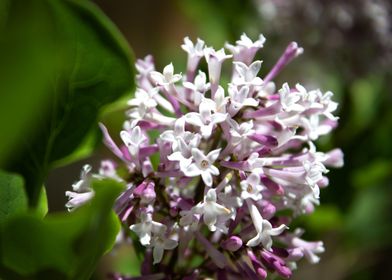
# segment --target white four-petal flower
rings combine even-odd
[[[302,92],[298,91],[291,91],[289,85],[285,82],[282,87],[279,91],[280,98],[280,102],[284,111],[289,112],[293,111],[297,112],[301,112],[306,108],[300,104],[299,104],[302,98],[303,94]]]
[[[181,80],[182,76],[181,74],[174,74],[174,68],[172,62],[163,69],[163,74],[159,72],[153,70],[150,74],[153,81],[159,86],[166,86],[171,85]]]
[[[215,109],[216,103],[210,99],[205,98],[199,105],[199,113],[193,112],[188,113],[184,116],[187,123],[200,127],[200,132],[201,130],[202,137],[206,139],[210,137],[214,126],[215,125],[222,122],[226,120],[227,114],[216,112],[214,114],[210,113]]]
[[[190,37],[185,37],[184,40],[184,44],[182,45],[181,46],[183,50],[187,52],[190,57],[197,57],[201,58],[204,54],[203,49],[204,51],[204,46],[205,42],[202,40],[198,38],[195,45],[189,38]]]
[[[249,93],[249,87],[247,86],[242,86],[239,91],[237,87],[237,86],[230,85],[228,90],[230,101],[229,111],[232,117],[233,116],[239,111],[239,110],[245,106],[255,107],[258,106],[259,102],[254,99],[255,98],[248,97]]]
[[[234,78],[233,80],[233,84],[236,85],[243,85],[260,86],[263,84],[263,80],[259,77],[257,77],[257,75],[261,67],[262,61],[255,61],[249,66],[242,62],[236,61],[232,63],[235,65],[235,70],[237,74]]]
[[[252,247],[257,246],[261,243],[267,250],[270,250],[272,246],[272,240],[271,236],[277,236],[281,234],[287,227],[287,226],[283,224],[276,228],[273,228],[271,224],[268,220],[263,219],[258,209],[254,204],[247,201],[252,220],[256,230],[257,234],[254,238],[250,239],[247,243],[247,246]]]
[[[194,207],[194,212],[198,214],[203,215],[203,220],[204,222],[212,232],[216,230],[216,225],[218,217],[224,215],[229,216],[231,213],[231,211],[225,207],[217,203],[217,197],[215,189],[209,189],[207,193],[204,198],[204,201],[199,203],[199,204]]]
[[[219,176],[219,169],[213,165],[213,164],[218,157],[221,149],[217,149],[210,152],[206,155],[201,151],[197,148],[192,148],[192,156],[195,162],[190,164],[184,171],[185,176],[189,177],[193,177],[201,175],[204,182],[207,186],[212,186],[212,175]]]
[[[146,140],[144,135],[143,135],[141,130],[139,126],[135,126],[135,128],[134,126],[129,134],[129,132],[124,130],[120,132],[120,135],[123,141],[127,147],[129,152],[132,157],[133,161],[138,159],[139,151],[140,148],[142,143]]]
[[[231,119],[230,118],[229,123],[231,127],[230,132],[232,138],[231,139],[231,144],[235,146],[247,141],[249,141],[248,136],[254,134],[253,123],[253,121],[245,122],[238,124],[235,120]]]
[[[178,246],[178,241],[171,239],[167,238],[164,234],[166,230],[166,229],[163,230],[161,230],[152,238],[150,246],[153,247],[153,264],[155,264],[160,263],[163,257],[164,250],[171,250]]]
[[[130,229],[135,232],[138,236],[142,245],[147,246],[145,245],[150,245],[151,238],[152,234],[157,234],[162,231],[166,231],[166,226],[158,222],[156,222],[152,220],[152,215],[149,213],[144,213],[144,211],[141,215],[141,222],[130,226]]]
[[[194,106],[199,106],[200,103],[204,94],[210,87],[210,83],[206,83],[206,76],[205,72],[199,71],[198,75],[195,78],[194,83],[188,82],[184,82],[183,85],[186,88],[192,91],[191,94],[191,99],[193,102]]]
[[[233,60],[236,61],[241,61],[249,65],[253,59],[257,51],[261,48],[262,48],[266,40],[264,36],[260,33],[259,39],[254,42],[244,33],[243,33],[240,38],[241,39],[236,41],[236,45],[233,45],[226,43],[225,46],[234,56]]]
[[[258,175],[256,170],[255,170],[244,180],[240,182],[241,188],[242,189],[241,196],[242,199],[245,200],[249,198],[255,200],[253,201],[257,201],[261,199],[262,197],[261,190],[262,192],[264,186],[260,185],[260,176]]]

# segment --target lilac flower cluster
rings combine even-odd
[[[328,185],[326,166],[339,167],[343,165],[343,154],[338,148],[327,153],[317,151],[313,141],[330,132],[337,124],[337,118],[333,114],[338,105],[331,100],[332,93],[306,89],[299,84],[291,87],[286,83],[278,90],[272,80],[289,62],[304,51],[295,42],[290,43],[271,71],[262,80],[258,75],[262,61],[253,61],[257,51],[263,47],[265,39],[262,35],[254,42],[244,34],[234,45],[225,45],[231,54],[226,54],[224,49],[214,50],[199,39],[194,43],[186,37],[182,47],[188,54],[187,69],[184,75],[176,73],[172,64],[167,65],[161,73],[156,71],[151,55],[136,62],[138,90],[129,102],[128,118],[120,134],[123,144],[116,145],[105,126],[101,124],[105,145],[119,158],[120,164],[103,160],[99,174],[91,175],[91,167],[85,166],[80,181],[72,186],[75,192],[66,192],[70,199],[66,207],[73,209],[88,201],[94,194],[88,185],[92,177],[107,177],[126,182],[127,188],[116,201],[115,211],[145,249],[145,258],[142,268],[143,279],[162,279],[168,275],[193,279],[215,276],[219,279],[265,279],[268,273],[276,273],[286,278],[290,277],[297,261],[304,257],[313,264],[319,261],[318,254],[324,251],[323,242],[308,242],[301,238],[302,230],[289,228],[290,222],[299,215],[311,213],[319,202],[320,189]],[[231,58],[233,67],[230,80],[223,88],[221,81],[222,64]],[[199,69],[201,58],[205,58],[208,74]],[[195,268],[192,264],[201,259]],[[116,279],[133,279],[119,276]]]

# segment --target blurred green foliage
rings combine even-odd
[[[46,216],[48,209],[46,193],[43,183],[51,168],[69,163],[89,155],[93,152],[101,138],[97,128],[97,119],[105,106],[132,92],[134,87],[133,55],[125,40],[109,19],[94,5],[88,1],[64,0],[9,0],[0,2],[0,129],[2,133],[0,140],[0,168],[13,172],[0,171],[0,279],[89,279],[100,257],[112,247],[120,227],[118,219],[112,209],[113,202],[125,186],[116,182],[106,180],[92,183],[96,195],[89,204],[70,214],[53,214]]]
[[[28,208],[28,201],[25,193],[24,186],[23,178],[21,176],[14,174],[9,174],[5,172],[0,170],[0,225],[4,223],[8,219],[15,215],[26,212]]]
[[[90,3],[85,1],[45,1],[9,1],[7,17],[3,29],[6,36],[11,36],[9,30],[13,28],[17,29],[13,35],[17,41],[1,45],[4,49],[0,53],[4,54],[16,46],[15,54],[9,57],[17,57],[23,50],[16,52],[21,44],[26,45],[25,38],[30,38],[33,44],[44,47],[42,52],[29,54],[35,61],[10,61],[18,71],[26,71],[26,73],[11,73],[13,80],[8,81],[5,86],[22,85],[27,88],[2,88],[1,92],[6,92],[2,105],[8,108],[13,108],[13,115],[2,111],[2,120],[16,119],[20,123],[19,127],[13,126],[22,142],[13,149],[12,155],[5,163],[6,168],[22,174],[25,179],[30,203],[35,204],[39,195],[40,188],[49,170],[53,164],[66,157],[67,163],[91,152],[98,138],[96,126],[97,118],[101,108],[132,90],[134,73],[130,51],[126,43],[114,26],[103,14]],[[33,101],[27,101],[25,107],[21,108],[7,99],[23,100],[27,94]],[[42,20],[42,24],[31,30],[24,25],[31,21],[33,25]],[[15,81],[21,76],[33,77],[29,83]],[[10,150],[9,141],[1,141],[1,150]],[[25,110],[31,112],[29,116],[17,115]],[[41,95],[45,98],[43,102],[36,103],[36,99]],[[38,76],[43,80],[42,85],[33,76]],[[48,76],[37,70],[48,71]],[[26,15],[28,19],[16,20]],[[6,66],[2,65],[2,71],[6,72]],[[6,126],[3,131],[8,131]]]
[[[91,203],[69,214],[62,213],[49,215],[43,219],[25,209],[24,213],[12,213],[13,217],[9,217],[1,227],[1,251],[2,263],[0,267],[0,273],[7,279],[89,279],[94,270],[95,266],[101,255],[111,249],[121,226],[117,216],[112,209],[113,202],[124,188],[122,184],[111,180],[93,181],[93,187],[95,195]],[[20,199],[20,208],[26,208],[26,196],[24,204]],[[14,182],[20,185],[20,180],[16,179]]]

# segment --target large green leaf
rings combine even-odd
[[[65,158],[69,159],[71,154],[78,148],[96,124],[100,109],[123,95],[132,91],[134,84],[133,75],[132,56],[126,42],[111,22],[90,1],[62,0],[17,0],[9,2],[8,14],[28,14],[30,21],[43,16],[51,26],[46,34],[52,46],[39,60],[42,64],[37,63],[31,69],[39,73],[39,69],[45,68],[46,59],[53,57],[59,57],[59,65],[56,65],[55,72],[49,75],[50,85],[45,95],[48,106],[34,111],[37,125],[33,133],[23,135],[24,143],[13,156],[13,160],[6,165],[11,169],[23,175],[25,179],[27,192],[31,204],[35,205],[38,200],[40,189],[49,169],[53,166],[53,163]],[[5,22],[5,31],[9,25],[15,23],[10,19]],[[26,21],[26,26],[31,23]]]
[[[1,256],[3,264],[0,268],[1,275],[7,279],[89,279],[100,257],[112,247],[121,224],[112,209],[113,202],[124,186],[117,182],[111,180],[93,181],[94,199],[88,204],[70,214],[52,214],[43,219],[31,214],[20,215],[9,220],[2,229],[1,236]]]
[[[33,208],[28,208],[28,199],[25,191],[24,182],[23,178],[20,175],[6,172],[0,169],[0,226],[5,223],[9,219],[17,215],[24,214],[30,210],[32,214],[40,218],[44,218],[48,211],[48,205],[47,200],[46,191],[44,187],[42,187],[38,201],[37,206]]]
[[[18,1],[2,0],[0,4],[0,119],[0,130],[3,134],[0,138],[0,166],[4,165],[13,154],[18,145],[22,144],[27,134],[33,130],[37,124],[38,116],[43,114],[47,104],[47,99],[50,94],[50,81],[54,79],[54,75],[58,70],[63,56],[55,48],[55,33],[49,12],[43,1]]]
[[[24,188],[24,184],[23,179],[21,176],[14,174],[10,174],[0,170],[0,225],[4,223],[8,219],[18,214],[26,212],[28,208],[28,203]]]

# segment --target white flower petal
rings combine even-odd
[[[192,148],[191,153],[192,151],[192,155],[197,164],[200,165],[202,161],[207,161],[208,163],[208,160],[206,156],[205,156],[203,152],[196,148]]]
[[[211,165],[208,170],[212,175],[217,176],[220,174],[219,170],[216,166],[212,165]]]
[[[204,126],[204,124],[201,115],[198,113],[192,112],[185,114],[185,121],[190,124],[200,127]]]
[[[162,246],[155,246],[153,250],[153,264],[155,264],[160,263],[163,257],[164,249]]]
[[[212,186],[213,181],[212,178],[211,173],[207,171],[201,171],[201,175],[204,182],[207,186]]]
[[[193,177],[198,176],[201,174],[201,170],[196,166],[196,164],[192,163],[194,164],[191,164],[183,171],[185,175],[185,176],[189,177]]]
[[[220,113],[216,113],[211,116],[211,122],[215,124],[220,123],[226,120],[226,119],[228,115],[226,114]]]
[[[279,235],[286,229],[287,229],[287,226],[283,224],[278,227],[276,228],[273,228],[268,231],[270,235],[274,236],[278,236]]]
[[[170,239],[166,239],[164,242],[164,249],[167,250],[171,250],[175,248],[176,246],[177,248],[178,243],[177,241]]]
[[[216,162],[215,161],[219,156],[221,149],[215,149],[217,150],[213,150],[208,153],[207,158],[210,163]]]

